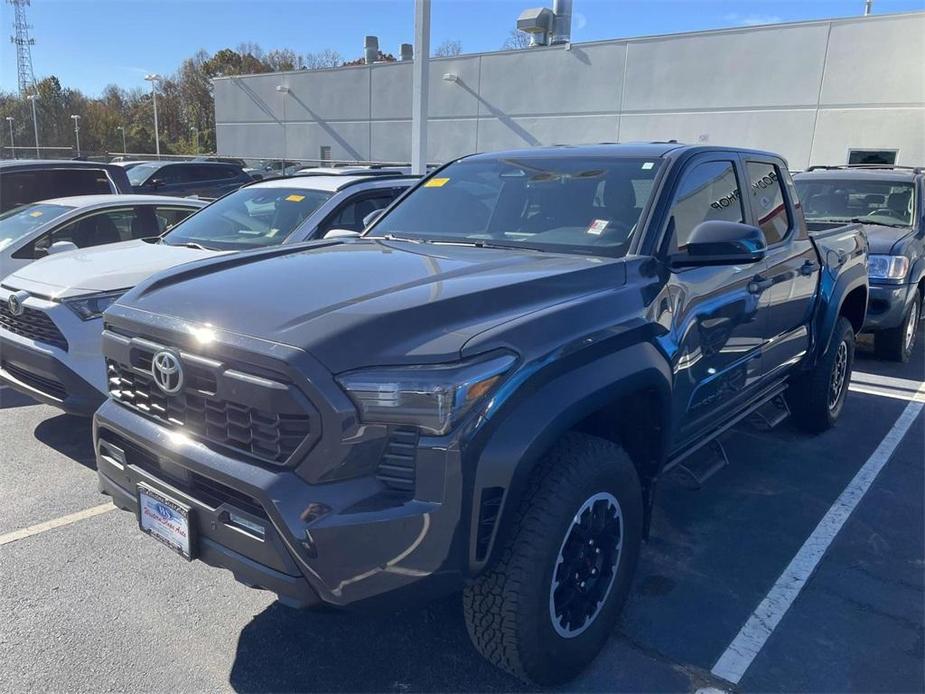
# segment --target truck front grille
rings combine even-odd
[[[19,315],[13,315],[8,306],[5,302],[0,302],[0,326],[12,333],[43,343],[56,347],[65,351],[69,350],[67,340],[48,315],[43,311],[23,306],[23,312]]]
[[[179,393],[172,395],[165,394],[155,383],[152,376],[139,368],[107,360],[110,395],[119,402],[153,419],[179,429],[203,441],[244,453],[265,462],[276,464],[284,464],[312,433],[312,419],[309,413],[277,413],[247,403],[221,397],[214,392],[221,377],[221,367],[218,374],[197,373],[196,368],[187,368],[190,375]]]

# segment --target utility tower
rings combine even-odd
[[[10,38],[11,42],[16,45],[17,59],[18,85],[20,94],[23,95],[35,86],[35,80],[32,61],[31,47],[36,41],[30,37],[30,26],[27,21],[26,14],[26,6],[30,5],[30,0],[7,0],[14,8],[13,34]]]

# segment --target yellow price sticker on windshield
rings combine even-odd
[[[43,215],[43,212],[41,211],[34,211],[30,213],[31,218],[32,217],[39,217]]]
[[[432,178],[427,181],[424,185],[424,187],[442,187],[451,179],[447,178]]]
[[[294,194],[286,196],[285,200],[292,202],[301,202],[305,197],[304,195]]]

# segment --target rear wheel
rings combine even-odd
[[[840,317],[836,325],[829,346],[812,371],[803,375],[788,388],[787,395],[788,403],[794,416],[793,420],[798,427],[813,433],[819,433],[833,426],[842,411],[847,394],[853,367],[855,347],[855,335],[853,325],[844,317]]]
[[[642,529],[642,499],[635,467],[619,447],[603,439],[575,433],[565,436],[540,463],[520,504],[504,546],[495,565],[464,590],[464,605],[467,627],[475,646],[487,660],[525,681],[545,685],[565,682],[575,677],[597,654],[611,633],[622,605],[626,598],[638,556]]]
[[[880,358],[906,363],[910,358],[915,345],[921,312],[921,298],[917,291],[901,325],[891,329],[880,332],[875,335],[875,351]]]

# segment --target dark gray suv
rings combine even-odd
[[[182,197],[195,195],[201,198],[217,198],[246,184],[252,183],[254,179],[238,165],[220,162],[189,161],[185,162],[162,162],[146,162],[133,167],[127,173],[134,191],[139,193],[165,195]]]
[[[922,168],[881,165],[857,165],[853,166],[818,166],[793,177],[811,229],[853,222],[863,224],[870,243],[870,297],[864,331],[874,333],[876,353],[882,358],[904,362],[912,355],[925,294],[925,177]]]

